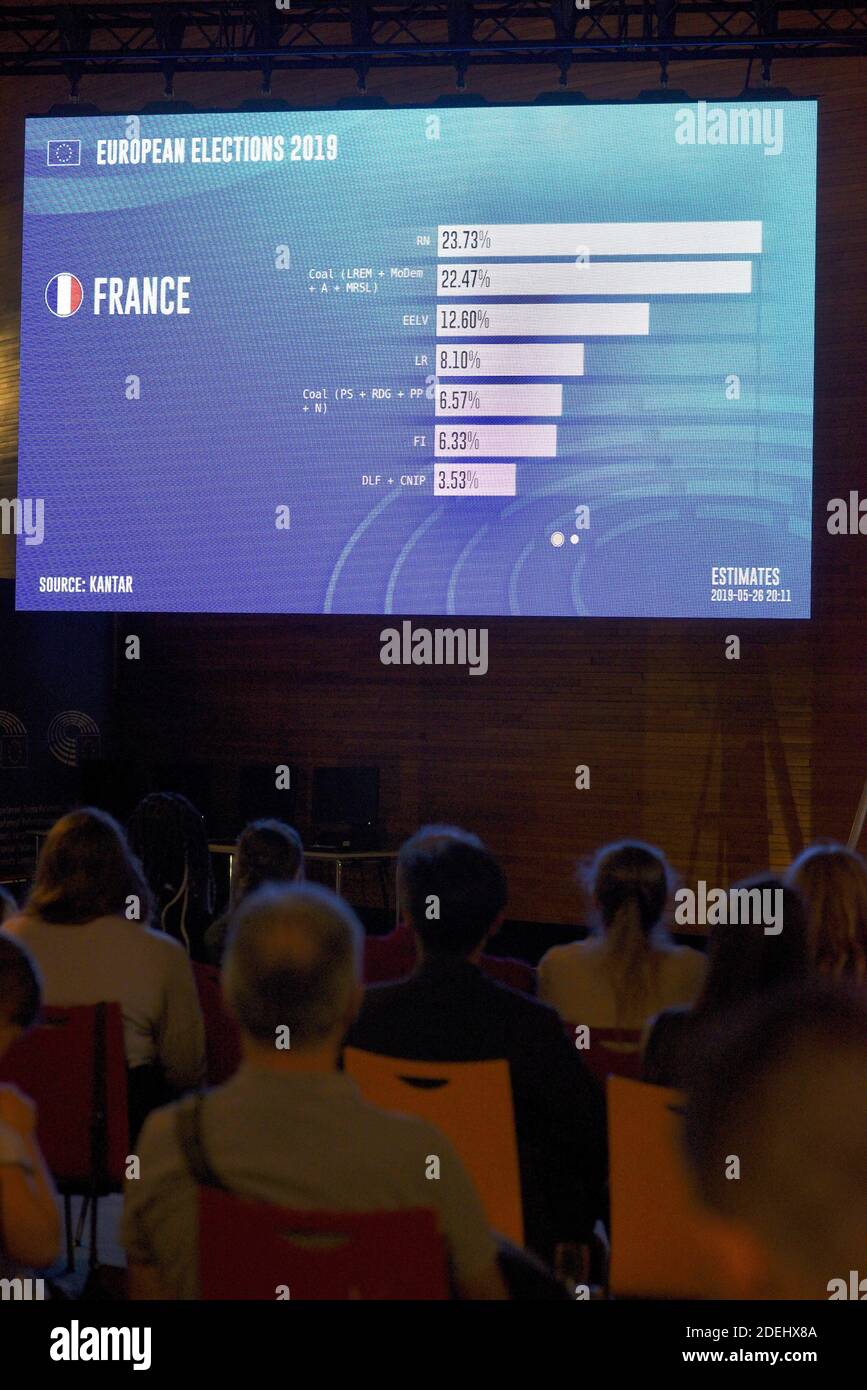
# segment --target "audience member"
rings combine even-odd
[[[223,975],[227,1001],[241,1028],[244,1061],[235,1078],[193,1102],[203,1155],[221,1185],[242,1196],[299,1210],[356,1211],[435,1207],[448,1248],[456,1290],[465,1298],[498,1298],[506,1296],[480,1202],[457,1157],[444,1137],[419,1120],[383,1112],[363,1102],[353,1082],[337,1070],[342,1039],[360,1003],[361,929],[352,910],[327,890],[315,885],[266,886],[241,903],[232,925]],[[180,1137],[181,1118],[189,1101],[151,1115],[140,1138],[141,1179],[127,1184],[124,1225],[133,1297],[197,1297],[197,1192]],[[425,1180],[425,1158],[432,1152],[441,1156],[440,1181]],[[283,1027],[289,1027],[289,1048],[275,1045]]]
[[[20,1277],[27,1268],[44,1269],[52,1265],[60,1252],[60,1227],[56,1193],[36,1139],[35,1105],[13,1086],[0,1085],[0,1279]],[[36,1021],[40,1006],[41,987],[35,964],[23,946],[0,932],[0,1057]]]
[[[859,984],[867,984],[867,863],[854,851],[837,843],[809,847],[794,861],[786,875],[786,881],[801,892],[806,904],[811,961],[815,970],[821,975],[836,979],[847,979]]]
[[[700,988],[705,969],[704,955],[692,948],[675,944],[662,924],[670,892],[671,876],[662,852],[644,843],[624,841],[605,846],[597,853],[588,875],[588,888],[598,915],[598,924],[586,940],[551,948],[539,963],[539,997],[554,1007],[565,1022],[592,1027],[639,1030],[648,1018],[671,1004],[690,1004]]]
[[[140,861],[154,900],[154,925],[180,942],[194,960],[205,961],[204,935],[213,918],[215,903],[215,884],[206,828],[202,816],[186,797],[178,793],[154,793],[145,797],[131,814],[128,829],[130,846]]]
[[[717,924],[710,929],[708,968],[702,991],[693,1009],[678,1005],[661,1012],[648,1026],[644,1049],[643,1079],[653,1084],[675,1087],[682,1085],[692,1054],[706,1025],[729,1009],[754,996],[766,995],[778,986],[805,981],[808,973],[807,923],[801,895],[770,875],[748,880],[737,886],[743,890],[782,893],[781,931],[768,933],[761,922]]]
[[[289,882],[304,878],[304,859],[302,841],[297,831],[285,823],[271,819],[262,819],[247,825],[239,837],[234,856],[229,907],[205,932],[205,949],[209,960],[216,965],[221,964],[232,914],[246,897],[268,882]]]
[[[12,894],[4,885],[0,884],[0,927],[7,920],[18,913],[19,909],[16,900]]]
[[[709,1217],[709,1235],[724,1297],[752,1299],[821,1299],[863,1296],[863,1287],[851,1292],[851,1271],[857,1285],[863,1276],[867,1236],[867,996],[831,981],[819,981],[754,999],[742,1010],[727,1014],[699,1054],[689,1081],[685,1126],[686,1146]],[[733,1178],[732,1159],[740,1166]]]
[[[3,929],[25,944],[37,961],[43,978],[45,1002],[51,1005],[80,1005],[117,1001],[123,1017],[125,1055],[130,1072],[130,1113],[132,1126],[155,1103],[201,1083],[205,1068],[203,1023],[189,961],[176,942],[146,926],[150,903],[149,889],[117,823],[104,812],[87,807],[64,816],[53,826],[42,846],[32,888],[23,913],[7,922]]]
[[[601,1208],[606,1164],[604,1106],[600,1090],[569,1043],[553,1010],[485,977],[478,967],[483,948],[503,920],[507,886],[499,864],[478,838],[456,828],[431,826],[419,831],[401,848],[397,870],[401,910],[418,938],[419,964],[408,980],[370,988],[347,1041],[357,1048],[392,1057],[437,1062],[506,1059],[509,1064],[517,1133],[526,1245],[550,1262],[557,1242],[586,1242]]]
[[[410,975],[418,963],[417,939],[408,920],[402,917],[398,925],[386,936],[365,936],[363,973],[365,984],[391,983]],[[527,962],[518,959],[484,953],[479,960],[479,967],[485,975],[511,988],[532,996],[536,994],[536,971]]]

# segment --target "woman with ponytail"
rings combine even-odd
[[[671,873],[662,852],[638,841],[623,841],[603,847],[596,855],[587,875],[587,887],[597,915],[593,931],[586,940],[552,948],[539,964],[539,997],[556,1009],[564,1021],[600,1028],[641,1029],[646,1019],[669,1005],[692,1002],[701,986],[706,962],[701,952],[675,944],[662,924],[671,888]]]
[[[238,839],[234,859],[229,905],[225,913],[215,921],[205,934],[205,947],[208,959],[215,965],[220,965],[224,953],[231,917],[244,899],[264,884],[271,882],[291,882],[304,878],[304,856],[301,838],[293,827],[274,819],[263,819],[247,825]]]

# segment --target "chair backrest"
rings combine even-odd
[[[614,1028],[600,1028],[592,1025],[587,1032],[587,1047],[579,1048],[579,1055],[584,1063],[603,1085],[610,1074],[636,1080],[640,1078],[642,1062],[641,1051],[641,1030]],[[577,1035],[576,1030],[580,1025],[564,1022],[564,1029],[569,1040],[575,1045]]]
[[[354,1078],[366,1099],[382,1108],[419,1116],[443,1132],[456,1150],[475,1185],[490,1227],[522,1246],[523,1242],[523,1219],[519,1165],[509,1064],[503,1059],[468,1062],[424,1062],[393,1058],[348,1047],[344,1053],[344,1069]]]
[[[209,1086],[221,1085],[237,1071],[241,1059],[240,1038],[237,1024],[225,1007],[222,995],[219,969],[213,965],[193,962],[192,966],[204,1022],[206,1045],[207,1077]]]
[[[433,1210],[418,1208],[386,1212],[360,1213],[299,1212],[252,1201],[215,1188],[199,1187],[199,1258],[200,1298],[207,1300],[334,1300],[357,1299],[398,1300],[432,1300],[449,1298],[446,1250]]]
[[[129,1145],[127,1078],[120,1005],[114,1002],[82,1006],[43,1006],[39,1024],[15,1042],[0,1063],[0,1082],[11,1082],[35,1101],[37,1108],[37,1137],[48,1167],[62,1190],[87,1192],[115,1190],[122,1184]]]
[[[678,1091],[612,1076],[607,1082],[611,1232],[610,1289],[614,1295],[641,1297],[713,1297],[717,1292],[705,1230],[707,1221],[694,1194],[680,1146],[682,1096]]]

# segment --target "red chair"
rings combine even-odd
[[[245,1199],[217,1188],[199,1186],[199,1255],[200,1297],[204,1300],[277,1300],[287,1288],[289,1300],[441,1300],[450,1297],[445,1246],[433,1211],[421,1208],[375,1213],[298,1212]]]
[[[241,1060],[240,1036],[237,1024],[225,1007],[222,994],[219,969],[212,965],[194,962],[192,966],[205,1028],[208,1084],[212,1086],[221,1084],[229,1079],[237,1070]]]
[[[83,1006],[44,1006],[39,1024],[14,1043],[0,1063],[0,1082],[12,1083],[35,1101],[37,1108],[37,1137],[47,1164],[64,1199],[68,1267],[73,1268],[71,1196],[83,1196],[90,1203],[90,1269],[97,1266],[97,1198],[121,1190],[129,1147],[127,1076],[120,1006],[115,1002]]]
[[[589,1047],[578,1049],[579,1055],[593,1074],[604,1084],[609,1074],[633,1080],[640,1080],[642,1059],[640,1046],[642,1034],[640,1030],[588,1027]],[[574,1044],[576,1040],[576,1030],[580,1025],[564,1022],[564,1029],[570,1041]]]

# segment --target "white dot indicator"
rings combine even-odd
[[[565,542],[565,535],[560,531],[556,531],[550,535],[550,543],[556,548],[562,547]]]
[[[575,545],[579,543],[580,537],[576,534],[572,534],[570,538],[571,544]]]

